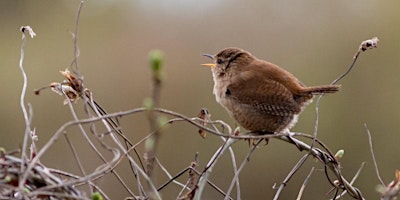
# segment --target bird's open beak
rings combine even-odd
[[[202,64],[200,65],[211,67],[215,67],[215,64],[213,63],[205,63],[207,64]],[[210,54],[203,54],[203,56],[205,56],[211,59],[214,59],[214,56]]]
[[[200,65],[211,67],[215,67],[215,64],[211,63],[205,63],[207,64],[202,64]]]

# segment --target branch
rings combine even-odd
[[[372,37],[374,38],[366,40],[362,42],[361,43],[357,51],[349,68],[342,74],[336,79],[329,84],[333,85],[337,83],[350,73],[350,72],[353,68],[361,52],[365,51],[368,49],[370,49],[377,48],[378,38],[376,37]],[[320,102],[322,98],[325,95],[320,95],[317,100],[315,110],[316,117],[314,129],[314,137],[317,138],[318,129],[319,119],[319,108]]]
[[[23,85],[20,97],[20,104],[23,114],[25,122],[25,131],[23,143],[22,150],[21,158],[24,163],[27,158],[26,153],[27,146],[28,140],[28,139],[31,133],[31,117],[29,117],[24,103],[27,86],[27,76],[24,70],[23,65],[24,57],[24,53],[26,42],[26,37],[27,39],[26,33],[27,31],[31,38],[32,38],[36,36],[36,34],[30,26],[22,26],[19,30],[23,33],[22,36],[22,41],[20,58],[19,65],[20,70],[23,77]],[[24,182],[20,181],[19,182],[19,189],[22,191],[24,188]],[[24,171],[25,165],[21,163],[21,171]],[[30,116],[32,115],[32,112],[30,112]],[[30,108],[29,104],[28,105]]]
[[[365,122],[364,126],[366,130],[367,136],[368,134],[368,139],[369,143],[370,151],[373,161],[376,174],[382,186],[386,186],[385,185],[382,179],[381,178],[378,167],[374,153],[372,141],[371,134],[368,128],[366,123]]]

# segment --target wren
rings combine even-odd
[[[309,103],[311,103],[314,95],[329,93],[336,93],[339,89],[340,85],[328,85],[308,87],[301,83],[294,75],[280,67],[264,60],[258,59],[247,51],[237,48],[226,48],[215,55],[205,54],[203,55],[213,59],[213,63],[203,65],[211,67],[214,83],[213,93],[216,99],[241,126],[249,131],[261,133],[288,132],[297,122],[299,115]]]

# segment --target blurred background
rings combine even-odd
[[[213,54],[226,47],[234,46],[246,49],[259,58],[275,63],[291,72],[307,85],[328,84],[347,69],[361,41],[377,36],[380,40],[379,48],[362,53],[352,72],[341,82],[342,86],[340,93],[325,96],[321,101],[320,114],[319,138],[334,152],[344,148],[345,154],[341,161],[344,176],[350,180],[363,162],[367,164],[354,184],[369,199],[377,199],[379,195],[375,188],[379,183],[374,171],[364,123],[368,125],[372,135],[377,160],[382,177],[386,184],[393,180],[395,170],[400,168],[399,146],[400,134],[398,127],[400,115],[400,77],[400,2],[394,0],[382,1],[364,0],[342,1],[321,1],[317,0],[297,1],[282,0],[278,1],[180,0],[167,0],[151,1],[145,0],[123,1],[100,0],[84,2],[79,25],[78,42],[80,50],[79,63],[85,86],[92,91],[96,100],[110,113],[141,107],[145,98],[151,95],[151,76],[147,54],[153,49],[160,49],[165,53],[164,80],[161,97],[161,107],[192,117],[197,115],[202,107],[206,107],[215,119],[221,119],[235,127],[235,123],[215,100],[212,91],[213,84],[210,70],[199,65],[210,60],[200,55],[204,53]],[[3,93],[0,108],[0,146],[9,150],[21,148],[25,125],[19,103],[22,84],[22,78],[18,66],[21,42],[20,25],[30,25],[38,35],[33,39],[29,38],[26,46],[24,66],[28,77],[28,92],[26,99],[33,107],[33,123],[39,137],[38,146],[42,146],[62,124],[73,119],[68,107],[63,105],[63,98],[47,90],[37,96],[33,95],[33,90],[64,79],[58,72],[70,66],[73,59],[73,42],[72,38],[79,1],[56,1],[44,0],[32,1],[0,1],[0,67],[0,89]],[[272,199],[276,191],[272,185],[281,183],[294,165],[304,154],[291,145],[272,139],[268,145],[262,145],[256,150],[247,166],[241,174],[242,199]],[[190,164],[198,151],[201,170],[222,142],[219,138],[209,134],[205,140],[198,135],[197,129],[186,123],[175,123],[164,131],[159,142],[158,158],[173,175]],[[62,137],[41,160],[46,166],[78,174],[80,173],[65,141]],[[149,133],[149,128],[145,114],[122,117],[120,122],[125,132],[132,141],[137,142]],[[327,199],[333,195],[327,193],[331,188],[322,170],[317,170],[312,177],[303,195],[304,199]],[[67,132],[83,158],[89,173],[102,163],[87,146],[77,128],[70,128]],[[322,165],[309,159],[283,191],[280,199],[295,199],[300,188],[311,167],[323,169]],[[232,167],[229,155],[224,155],[211,175],[211,180],[223,189],[227,189],[232,177]],[[309,106],[301,116],[299,122],[292,130],[312,134],[315,117],[315,103]],[[114,199],[122,199],[129,194],[115,185],[116,181],[110,174],[110,179],[96,182]],[[242,161],[250,149],[247,142],[235,143],[234,148],[238,161]],[[203,199],[221,199],[220,195],[209,187]],[[175,199],[177,192],[173,190],[162,194],[165,199]],[[166,179],[160,171],[157,175],[159,185]],[[82,111],[82,100],[76,104],[77,110]],[[126,166],[127,177],[132,175]]]

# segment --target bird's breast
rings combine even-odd
[[[227,86],[225,86],[218,81],[215,81],[214,84],[213,93],[215,96],[217,102],[221,104],[224,104],[222,103],[224,96],[224,92],[222,91],[226,90]]]
[[[227,101],[228,101],[226,97],[227,89],[229,85],[230,81],[226,78],[228,77],[222,77],[224,78],[214,76],[214,84],[213,93],[215,96],[217,102],[227,109]]]

